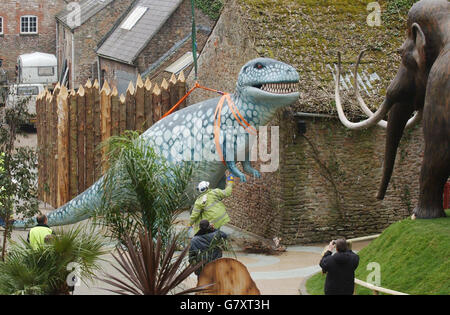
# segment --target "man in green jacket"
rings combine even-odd
[[[209,182],[203,181],[199,183],[197,190],[201,193],[195,203],[190,218],[190,224],[194,229],[194,233],[199,232],[199,222],[202,220],[208,220],[213,227],[218,230],[222,226],[228,223],[230,219],[226,211],[225,205],[221,202],[225,198],[231,196],[232,190],[232,186],[234,182],[234,178],[231,174],[227,179],[227,184],[224,190],[218,188],[214,189],[209,189]]]
[[[43,245],[47,236],[54,234],[47,224],[48,220],[46,215],[39,215],[37,218],[37,226],[33,227],[29,232],[27,240],[30,244],[33,249],[37,249],[38,247]]]

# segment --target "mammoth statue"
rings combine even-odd
[[[386,127],[387,131],[382,180],[378,192],[377,199],[383,199],[393,171],[397,149],[405,127],[411,126],[416,122],[422,120],[425,147],[420,176],[420,189],[418,203],[414,210],[416,218],[435,218],[445,216],[443,205],[443,188],[450,174],[450,65],[450,3],[446,0],[423,0],[414,4],[408,13],[407,28],[407,37],[399,51],[402,60],[396,76],[389,85],[384,101],[375,113],[371,112],[364,102],[359,93],[357,83],[355,84],[356,96],[360,106],[369,118],[363,121],[355,123],[351,122],[346,118],[342,108],[339,92],[340,66],[340,56],[335,90],[336,104],[340,120],[347,127],[351,129],[367,128],[376,124]],[[355,78],[360,59],[361,53],[355,68]],[[387,122],[382,119],[388,114]]]

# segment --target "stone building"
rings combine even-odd
[[[3,68],[8,72],[8,81],[15,81],[15,67],[18,56],[26,53],[39,52],[55,54],[56,46],[56,22],[54,16],[66,6],[66,1],[62,0],[2,0],[0,6],[0,58]]]
[[[334,82],[338,50],[343,52],[342,98],[348,117],[354,120],[364,119],[354,99],[352,71],[358,53],[374,40],[379,50],[367,53],[360,68],[361,88],[364,97],[374,111],[382,100],[387,86],[395,74],[400,60],[396,54],[390,54],[402,43],[407,8],[400,8],[398,14],[382,16],[382,27],[369,27],[366,22],[368,12],[364,4],[353,2],[338,5],[335,1],[306,2],[292,1],[268,2],[262,7],[255,1],[229,0],[204,48],[199,60],[199,80],[204,86],[233,93],[240,68],[248,61],[258,56],[275,58],[293,65],[300,74],[299,90],[301,94],[297,104],[279,111],[269,125],[279,127],[279,167],[275,172],[262,174],[262,179],[248,178],[248,183],[236,183],[232,198],[225,200],[233,225],[267,238],[281,237],[284,244],[324,242],[339,237],[351,238],[379,233],[390,224],[410,215],[417,201],[419,186],[419,176],[424,144],[420,125],[406,131],[400,144],[393,173],[385,199],[380,201],[375,198],[380,183],[384,154],[385,130],[376,127],[360,131],[350,131],[340,124],[334,104]],[[198,90],[189,97],[190,104],[215,96],[208,92]],[[186,82],[192,86],[194,80],[191,74]],[[386,12],[387,2],[382,2],[382,12]]]
[[[77,88],[81,84],[85,84],[88,79],[96,79],[98,76],[98,63],[97,56],[95,52],[97,45],[105,35],[109,32],[116,22],[122,15],[126,15],[132,4],[136,0],[105,0],[101,1],[93,0],[82,0],[78,3],[72,3],[61,11],[56,16],[56,48],[60,81],[65,77],[69,88]]]
[[[188,56],[192,50],[191,37],[191,11],[190,0],[137,0],[127,14],[117,21],[114,27],[102,40],[97,50],[100,66],[100,81],[106,80],[117,87],[119,94],[125,93],[130,81],[134,81],[139,73],[144,78],[156,79],[157,82],[161,82],[162,78],[168,78],[174,73],[178,74],[183,68],[186,73],[190,70],[192,55]],[[197,36],[197,46],[200,52],[215,22],[200,10],[196,10]]]

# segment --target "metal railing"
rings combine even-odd
[[[408,295],[408,294],[401,292],[384,288],[382,287],[376,286],[370,283],[355,278],[355,293],[356,291],[356,285],[358,285],[369,289],[372,290],[374,295],[379,295],[377,294],[382,293],[392,295]],[[378,234],[374,235],[349,239],[347,241],[350,245],[356,242],[367,241],[372,240],[377,238],[381,234]]]
[[[379,295],[377,294],[382,293],[392,295],[408,295],[408,294],[401,292],[384,288],[380,287],[374,285],[355,278],[355,292],[356,290],[356,285],[359,285],[369,289],[372,290],[374,295]]]

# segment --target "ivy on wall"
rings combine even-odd
[[[195,7],[199,9],[205,14],[207,15],[212,19],[216,21],[220,16],[220,14],[224,4],[224,0],[194,0]]]

